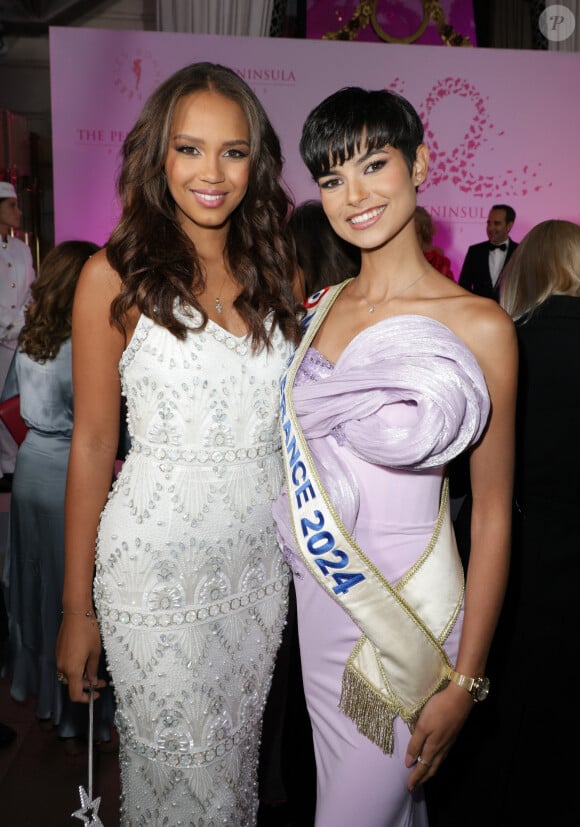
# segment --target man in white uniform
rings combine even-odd
[[[0,393],[3,388],[13,355],[17,345],[17,339],[24,322],[24,310],[30,296],[30,286],[35,276],[31,252],[28,246],[18,239],[10,236],[10,230],[19,228],[22,216],[14,186],[10,182],[0,181]],[[14,468],[17,449],[17,445],[4,426],[0,421],[0,477],[5,477],[0,482],[0,489],[9,490],[11,478]]]

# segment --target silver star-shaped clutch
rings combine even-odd
[[[101,800],[100,796],[91,801],[91,795],[88,795],[83,786],[79,786],[79,792],[82,805],[80,809],[72,813],[72,817],[78,818],[85,824],[91,825],[94,827],[104,827],[104,826],[98,815],[98,812]]]

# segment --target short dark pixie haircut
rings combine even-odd
[[[350,159],[363,147],[373,150],[389,145],[402,153],[411,174],[416,157],[417,148],[423,141],[424,132],[422,122],[412,105],[404,98],[396,93],[385,90],[366,90],[359,87],[345,87],[322,101],[308,116],[304,125],[300,145],[300,154],[315,181],[327,174],[331,168]]]

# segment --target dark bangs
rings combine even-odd
[[[401,151],[411,174],[416,155],[416,150],[423,140],[423,126],[415,110],[407,100],[398,94],[384,90],[369,91],[358,87],[345,87],[327,98],[310,113],[305,122],[300,143],[300,153],[314,180],[326,175],[331,168],[350,159],[362,149],[374,150],[389,145]]]

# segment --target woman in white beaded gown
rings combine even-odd
[[[279,140],[255,94],[230,68],[202,62],[179,70],[153,93],[124,144],[119,191],[124,212],[105,249],[91,259],[81,275],[73,313],[73,356],[75,419],[67,488],[65,586],[57,665],[73,700],[87,702],[89,686],[103,687],[96,670],[102,637],[117,700],[122,788],[121,825],[170,825],[254,825],[258,806],[256,775],[262,715],[285,617],[288,574],[277,547],[270,507],[282,484],[278,419],[278,382],[300,333],[292,287],[293,260],[284,229],[289,200],[280,182],[282,162]],[[120,393],[126,395],[132,447],[111,493],[108,489],[117,448]]]

